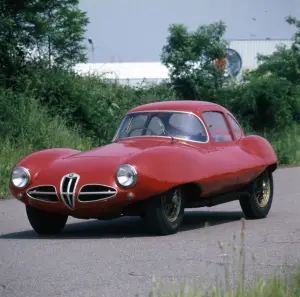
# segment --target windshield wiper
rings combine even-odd
[[[159,124],[164,134],[165,134],[171,137],[171,139],[172,143],[176,141],[175,140],[173,136],[167,131],[160,121],[158,121]]]

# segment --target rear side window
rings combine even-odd
[[[227,114],[231,125],[232,125],[233,131],[233,132],[235,135],[237,139],[240,139],[241,138],[243,133],[242,132],[241,128],[240,127],[234,118],[229,114]]]
[[[209,112],[205,112],[203,113],[203,117],[212,135],[213,139],[217,142],[222,142],[233,141],[233,138],[228,126],[225,118],[222,112],[210,111]]]

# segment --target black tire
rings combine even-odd
[[[246,219],[261,219],[266,218],[271,208],[273,200],[273,193],[274,189],[273,184],[273,177],[272,172],[266,170],[252,182],[249,186],[249,196],[241,198],[239,202],[240,202],[241,207]],[[265,191],[265,196],[264,198],[263,183],[264,181],[267,187]],[[262,197],[266,200],[261,200]]]
[[[32,227],[37,234],[42,235],[53,235],[61,233],[66,224],[68,217],[67,215],[63,215],[54,213],[47,212],[31,206],[30,205],[26,205],[26,211],[28,219]]]
[[[182,188],[177,187],[172,189],[167,192],[157,196],[153,197],[146,201],[145,206],[145,210],[143,218],[150,233],[158,235],[168,235],[177,233],[181,225],[184,215],[184,193]],[[174,213],[176,208],[176,214],[174,214],[173,218],[167,216],[166,212],[169,211],[166,206],[166,200],[170,203],[173,197],[177,192],[177,203],[169,204],[169,206],[174,206]]]

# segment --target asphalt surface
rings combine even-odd
[[[233,255],[234,249],[227,246],[236,233],[237,250],[240,246],[241,220],[243,216],[237,201],[212,208],[205,208],[188,211],[181,231],[177,234],[165,237],[147,236],[138,218],[125,218],[102,222],[93,220],[89,221],[70,219],[63,233],[55,238],[39,239],[28,223],[23,204],[15,200],[0,201],[0,297],[7,297],[82,296],[86,297],[99,296],[146,296],[151,288],[151,279],[152,275],[168,284],[174,281],[177,287],[187,279],[205,287],[215,284],[217,277],[224,278],[223,254],[227,254],[230,265],[231,280],[235,283],[235,278],[238,274],[238,254]],[[289,273],[298,262],[300,249],[300,168],[287,168],[276,171],[274,176],[275,194],[272,209],[267,219],[246,222],[245,238],[246,254],[246,277],[251,283],[258,274],[266,276],[273,272],[280,273],[280,265],[286,264],[291,268],[281,273]],[[221,251],[217,241],[221,241],[227,251]],[[210,225],[205,229],[205,221]],[[257,258],[252,260],[252,254]]]

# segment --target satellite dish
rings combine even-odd
[[[242,59],[239,53],[235,50],[229,48],[228,47],[226,56],[227,64],[227,69],[230,75],[234,77],[236,77],[240,74],[242,67]]]
[[[216,61],[219,68],[220,68],[224,69],[226,73],[233,77],[237,77],[240,73],[242,68],[242,59],[239,53],[236,51],[232,49],[228,48],[226,52],[226,56]]]

